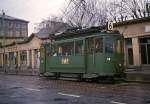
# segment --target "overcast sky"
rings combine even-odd
[[[67,1],[69,0],[0,0],[0,10],[4,10],[6,14],[7,15],[30,21],[29,26],[29,36],[33,31],[34,33],[34,28],[35,24],[40,22],[42,19],[46,18],[50,15],[60,15],[61,13],[61,9],[65,7],[65,4],[66,6],[68,2]]]

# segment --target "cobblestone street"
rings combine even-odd
[[[58,80],[54,80],[46,78],[34,76],[25,76],[5,75],[1,74],[0,77],[0,104],[146,104],[150,103],[150,84],[128,83],[108,84],[92,83],[82,82],[72,81]]]

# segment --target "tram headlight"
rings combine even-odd
[[[112,59],[109,57],[107,57],[106,60],[109,61]]]

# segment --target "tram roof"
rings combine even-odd
[[[91,34],[92,36],[92,33],[101,33],[106,34],[109,32],[105,31],[102,32],[101,30],[105,27],[90,27],[92,28],[78,29],[77,28],[72,30],[68,30],[59,34],[60,33],[53,35],[53,37],[51,38],[58,40],[56,39],[60,40],[59,39],[69,38],[76,37],[87,36]],[[111,34],[115,33],[113,34],[118,33],[119,33],[119,31],[112,31],[108,33],[113,33]]]

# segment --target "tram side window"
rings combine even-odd
[[[94,49],[94,38],[88,38],[88,51],[89,53],[93,53]]]
[[[75,54],[78,55],[82,55],[84,50],[83,49],[83,40],[79,40],[81,41],[76,41],[75,44]]]
[[[114,49],[113,46],[114,48],[113,39],[112,37],[106,37],[105,40],[105,52],[108,53],[113,53]]]
[[[51,50],[51,47],[47,46],[46,48],[46,52],[47,56],[51,56],[51,55],[53,51],[53,47]]]
[[[58,45],[58,50],[57,48],[58,53],[57,51],[58,56],[62,56],[63,55],[62,50],[62,45],[60,45],[62,44]],[[56,56],[57,56],[57,55],[56,54]]]
[[[56,44],[54,45],[52,45],[51,50],[51,55],[53,56],[57,56],[58,52],[58,49],[56,48],[58,48]]]
[[[60,54],[61,56],[64,55],[62,56],[72,55],[74,54],[74,42],[66,42],[68,43],[63,43],[58,45],[58,52],[57,52],[59,56]]]
[[[103,51],[103,38],[96,38],[95,41],[95,52],[98,53],[102,53]]]

